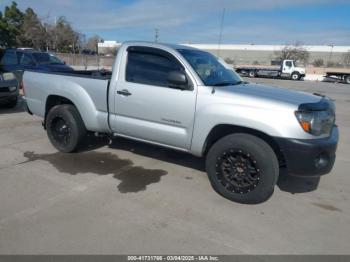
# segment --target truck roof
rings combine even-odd
[[[198,49],[190,46],[179,44],[161,43],[152,42],[144,41],[126,41],[128,42],[124,42],[123,45],[131,46],[134,45],[144,45],[150,47],[167,47],[173,49],[181,49],[196,50],[200,50]]]

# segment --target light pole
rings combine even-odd
[[[334,45],[333,44],[329,44],[329,45],[331,48],[329,57],[328,61],[328,65],[331,61],[333,50]]]
[[[218,42],[218,46],[217,57],[219,57],[220,53],[222,38],[223,29],[224,23],[225,13],[226,9],[224,7],[222,14],[220,28],[219,38]]]

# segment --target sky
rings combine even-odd
[[[350,45],[350,0],[195,0],[84,0],[16,0],[21,10],[31,6],[41,18],[52,21],[59,16],[64,16],[73,24],[74,28],[88,37],[97,34],[105,40],[125,41],[130,40],[137,40],[154,41],[155,28],[159,28],[159,42],[177,43],[216,44],[219,40],[221,20],[225,8],[222,35],[222,44],[292,44],[298,41],[304,44],[313,45]],[[10,4],[11,0],[0,0],[0,10],[3,10],[6,5]]]

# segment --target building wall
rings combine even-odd
[[[220,50],[219,55],[221,57],[224,59],[228,58],[234,61],[234,64],[252,64],[257,63],[263,65],[270,65],[272,60],[276,60],[276,55],[274,51],[262,51],[240,50]],[[329,61],[336,63],[343,63],[343,57],[345,53],[341,53],[339,52],[335,53],[325,52],[309,52],[310,54],[309,63],[312,64],[315,60],[319,59],[323,59],[325,64]],[[215,55],[218,55],[218,49],[209,49],[205,51],[210,52]]]
[[[284,48],[284,46],[278,45],[222,45],[220,51],[218,51],[218,45],[199,45],[188,45],[190,46],[204,50],[212,53],[219,56],[224,59],[229,59],[234,61],[234,64],[253,64],[270,65],[272,60],[276,60],[277,55],[275,54]],[[344,56],[347,52],[350,52],[350,46],[336,46],[332,47],[328,46],[305,46],[304,48],[309,52],[310,56],[309,60],[309,64],[311,64],[318,59],[322,59],[326,65],[329,61],[335,63],[343,64]]]
[[[218,51],[218,45],[214,44],[185,44],[187,45],[213,53],[214,55],[218,55],[224,59],[231,59],[235,65],[249,65],[253,64],[270,65],[272,60],[276,60],[276,53],[283,49],[285,45],[229,45],[225,44],[220,46],[220,51]],[[337,64],[343,64],[344,56],[347,52],[350,52],[350,46],[329,46],[302,46],[310,53],[309,63],[311,66],[316,59],[322,59],[325,65],[329,62]],[[111,49],[116,49],[120,47],[121,43],[116,41],[106,41],[103,43],[98,43],[98,51],[101,56],[110,53]]]

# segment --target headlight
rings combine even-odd
[[[17,87],[15,86],[10,86],[9,89],[10,92],[13,92],[17,90]]]
[[[9,72],[7,73],[3,73],[2,76],[3,80],[6,81],[13,80],[15,79],[15,75],[13,73]]]
[[[300,124],[304,131],[316,136],[319,136],[323,134],[330,134],[331,131],[335,121],[335,112],[333,108],[329,108],[329,109],[321,111],[296,111],[295,113],[298,120]]]

